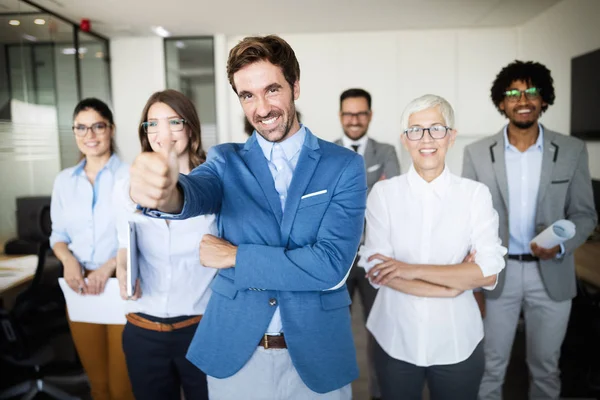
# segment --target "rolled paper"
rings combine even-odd
[[[530,244],[535,243],[540,247],[549,249],[561,244],[570,239],[573,238],[576,232],[576,228],[574,223],[568,220],[563,219],[555,222],[531,240]]]

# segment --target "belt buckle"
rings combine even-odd
[[[524,262],[524,256],[523,254],[519,254],[518,256],[518,260],[521,262]]]
[[[174,330],[174,328],[172,324],[160,323],[159,324],[160,332],[170,332]]]
[[[269,348],[268,341],[268,336],[265,332],[264,337],[264,348],[267,349]]]

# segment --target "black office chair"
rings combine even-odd
[[[54,350],[50,343],[51,339],[61,334],[67,334],[69,330],[65,309],[64,298],[55,279],[49,286],[42,283],[50,248],[48,239],[50,232],[48,223],[44,223],[44,233],[46,237],[38,243],[38,262],[34,277],[28,287],[18,295],[14,306],[11,311],[0,310],[0,354],[3,361],[16,368],[25,370],[29,376],[27,380],[0,391],[0,399],[10,399],[20,395],[22,399],[33,399],[39,392],[60,400],[76,400],[80,397],[73,396],[61,389],[57,385],[82,385],[88,380],[80,368],[77,375],[50,376],[47,371],[55,359]],[[43,221],[49,220],[49,206],[44,212]]]

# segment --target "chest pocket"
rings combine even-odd
[[[325,212],[330,204],[331,194],[328,190],[326,193],[319,194],[301,199],[297,210],[292,229],[290,233],[290,238],[297,246],[301,247],[314,242],[315,240]]]

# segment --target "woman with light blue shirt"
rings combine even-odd
[[[129,197],[129,180],[120,183],[116,192],[119,210],[118,227],[119,235],[118,272],[122,298],[129,299],[127,306],[127,322],[123,335],[123,345],[134,392],[137,399],[152,400],[179,400],[181,388],[187,399],[208,399],[206,375],[186,359],[187,350],[206,307],[211,294],[209,287],[217,270],[204,267],[200,264],[199,245],[204,234],[217,234],[214,215],[201,216],[184,220],[169,220],[149,218],[136,212],[136,207]],[[138,134],[143,152],[159,152],[166,157],[176,158],[180,173],[186,174],[206,160],[201,144],[200,122],[194,105],[182,94],[172,89],[152,94],[143,111]],[[138,255],[139,277],[134,294],[130,299],[127,295],[127,248],[129,237],[128,222],[132,222],[135,230]]]
[[[50,238],[51,248],[64,267],[64,279],[72,290],[82,295],[96,295],[101,294],[108,279],[114,275],[116,266],[117,236],[113,203],[113,188],[116,181],[127,175],[128,168],[115,153],[114,137],[115,129],[112,113],[107,105],[98,99],[89,98],[81,101],[75,108],[73,130],[78,148],[83,157],[76,166],[63,170],[55,179],[51,201],[52,232]],[[80,359],[89,379],[92,397],[97,400],[133,399],[121,343],[123,325],[104,325],[69,321],[72,337]]]

